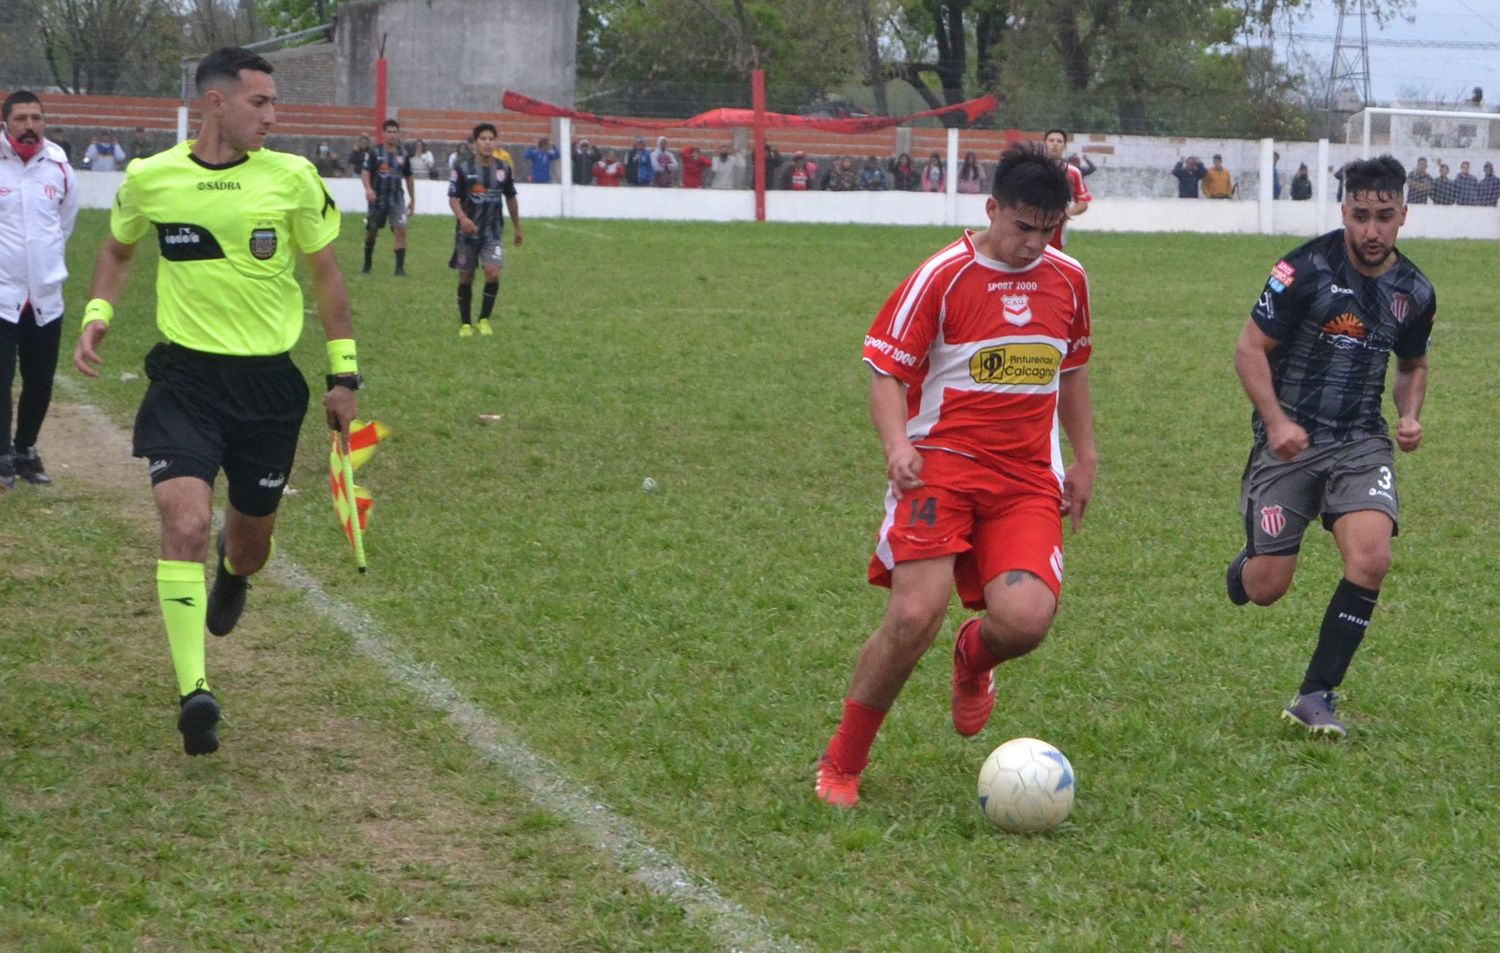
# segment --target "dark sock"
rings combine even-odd
[[[397,270],[404,270],[404,263],[406,251],[405,247],[400,249],[395,249],[395,266]]]
[[[483,287],[480,317],[485,320],[491,316],[498,293],[499,281],[485,283]]]
[[[375,243],[373,239],[367,239],[364,248],[364,253],[363,266],[367,271],[371,266],[374,247]]]
[[[1366,632],[1380,591],[1367,589],[1342,578],[1329,604],[1321,626],[1317,647],[1312,656],[1299,694],[1327,691],[1340,685],[1348,667]]]
[[[472,298],[472,285],[460,283],[458,287],[457,298],[461,321],[465,325],[471,324]]]

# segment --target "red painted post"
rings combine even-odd
[[[375,101],[374,140],[381,143],[382,126],[387,116],[387,99],[388,65],[387,60],[382,56],[375,61]]]

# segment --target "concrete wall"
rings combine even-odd
[[[281,102],[312,104],[330,104],[336,101],[337,48],[329,42],[268,52],[264,55],[274,66],[278,98]]]
[[[334,102],[349,105],[373,105],[375,96],[375,63],[384,37],[389,74],[388,101],[389,108],[499,110],[502,91],[508,87],[546,101],[571,105],[575,98],[577,0],[388,0],[343,4],[338,13],[335,34],[340,63]]]
[[[641,188],[610,188],[523,184],[518,187],[522,220],[566,218],[601,219],[744,221],[754,220],[753,192]],[[891,192],[875,193],[771,192],[766,195],[769,221],[982,227],[985,221],[983,196],[957,195],[951,208],[942,194]],[[1213,234],[1252,234],[1260,231],[1260,201],[1220,202],[1149,199],[1100,200],[1071,227],[1077,231],[1190,232]],[[1492,208],[1412,206],[1401,237],[1500,240],[1500,215]],[[1272,202],[1272,233],[1307,238],[1338,226],[1338,206],[1328,202],[1320,222],[1318,202]],[[124,173],[80,173],[80,198],[85,208],[109,208]],[[346,216],[362,216],[365,206],[362,186],[356,178],[327,179],[329,190]],[[417,181],[417,213],[449,217],[445,181]]]

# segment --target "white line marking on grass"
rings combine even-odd
[[[775,953],[799,950],[789,939],[778,936],[764,918],[723,897],[714,883],[690,873],[663,851],[651,845],[641,830],[568,778],[563,770],[527,747],[502,723],[464,697],[446,678],[392,646],[369,616],[351,604],[328,595],[315,578],[291,561],[283,551],[266,570],[273,579],[303,594],[316,611],[349,635],[360,652],[380,664],[391,679],[449,718],[463,737],[483,758],[528,791],[538,806],[571,822],[594,847],[611,857],[622,869],[652,892],[681,906],[690,921],[718,934],[725,950],[734,953]],[[101,410],[85,402],[83,388],[69,379],[59,378],[59,389],[100,432],[109,452],[130,453],[129,439]]]
[[[562,225],[543,219],[533,219],[532,222],[547,228],[583,234],[592,237],[603,239],[607,239],[611,236],[596,230],[570,225]]]
[[[303,592],[316,611],[352,637],[358,650],[384,667],[390,678],[448,717],[468,743],[493,765],[529,791],[537,805],[570,821],[594,844],[651,891],[682,906],[689,921],[705,925],[721,936],[727,951],[789,951],[798,949],[789,940],[776,936],[765,919],[724,898],[712,883],[690,873],[664,852],[651,845],[635,826],[566,778],[563,771],[518,740],[500,722],[465,698],[448,680],[390,645],[371,618],[360,610],[326,593],[317,580],[282,555],[266,570],[280,581]]]

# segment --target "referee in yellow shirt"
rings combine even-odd
[[[307,261],[331,365],[324,403],[328,425],[347,436],[360,385],[347,289],[333,253],[340,215],[310,161],[263,147],[275,117],[276,90],[270,62],[248,50],[224,47],[202,59],[195,74],[203,119],[199,138],[131,164],[113,205],[109,235],[99,256],[73,362],[82,373],[96,378],[100,348],[125,285],[137,243],[155,231],[160,253],[157,287],[157,325],[165,340],[149,351],[144,365],[151,383],[135,419],[133,453],[146,459],[162,528],[157,590],[179,689],[178,726],[187,755],[216,752],[220,711],[206,677],[204,629],[223,636],[235,626],[244,607],[247,579],[269,559],[276,513],[289,474],[309,396],[305,380],[288,355],[303,329],[303,299],[295,274],[296,252]],[[214,481],[222,469],[228,485],[228,503],[216,542],[215,583],[207,593],[203,566],[208,550]]]

